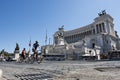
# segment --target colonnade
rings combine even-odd
[[[73,43],[83,39],[84,38],[86,38],[84,37],[90,35],[95,34],[95,29],[90,29],[88,30],[87,30],[83,32],[79,32],[75,34],[71,34],[70,36],[64,36],[64,38],[67,42],[68,43]]]
[[[105,24],[104,23],[100,23],[96,25],[96,31],[97,33],[106,32],[105,28]]]
[[[67,43],[72,43],[76,42],[85,38],[85,36],[87,36],[97,34],[102,32],[106,32],[105,28],[105,24],[103,23],[99,23],[101,24],[96,24],[96,26],[92,28],[90,27],[88,30],[84,31],[80,31],[77,33],[78,32],[72,33],[72,31],[70,35],[69,33],[69,36],[64,36],[64,40],[65,39]]]

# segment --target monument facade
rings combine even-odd
[[[94,19],[94,22],[86,26],[81,27],[73,30],[65,31],[63,25],[62,27],[58,29],[58,31],[54,33],[54,44],[52,45],[46,45],[46,48],[44,46],[41,48],[48,49],[47,50],[49,54],[65,54],[67,58],[78,59],[79,59],[84,56],[96,56],[98,60],[102,58],[100,57],[103,56],[107,55],[108,51],[113,50],[119,50],[120,48],[120,39],[118,35],[117,36],[117,31],[114,30],[114,25],[113,21],[114,19],[108,14],[105,11],[105,10],[100,13],[97,15],[99,16]]]

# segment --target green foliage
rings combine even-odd
[[[3,56],[13,56],[14,54],[13,53],[9,53],[3,49],[3,50],[0,51],[0,55],[3,54],[5,55]]]

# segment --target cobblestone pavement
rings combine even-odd
[[[3,73],[3,80],[120,80],[120,65],[119,61],[96,61],[92,62],[80,61],[44,61],[40,64],[35,63],[33,64],[20,63],[14,62],[0,62],[0,69],[2,69]]]

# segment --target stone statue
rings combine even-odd
[[[115,33],[116,37],[120,38],[119,37],[116,30]]]
[[[63,32],[59,32],[58,35],[59,38],[63,38]]]
[[[83,44],[81,45],[86,46],[86,44],[85,40],[83,40]]]
[[[60,29],[59,27],[59,30],[57,34],[58,38],[63,38],[64,26],[63,24]]]
[[[64,27],[63,29],[64,26],[65,25],[61,26],[61,28],[59,28],[59,30],[55,33],[54,38],[55,36],[55,44],[60,45],[64,45]]]

